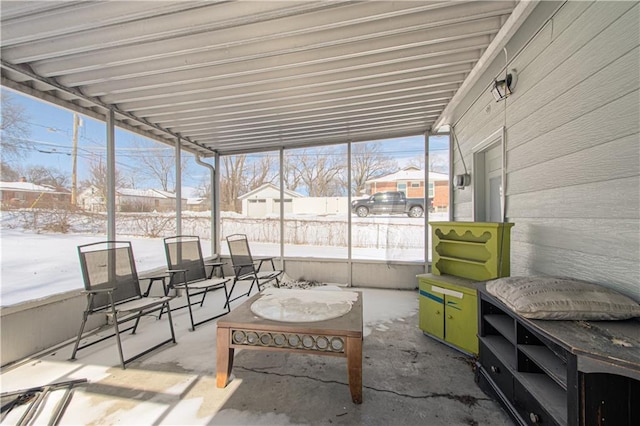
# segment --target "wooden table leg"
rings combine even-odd
[[[224,388],[231,373],[233,365],[234,352],[234,348],[229,347],[230,339],[230,329],[223,327],[217,327],[216,347],[216,386],[219,388]]]
[[[362,403],[362,337],[347,337],[346,345],[347,357],[348,378],[350,391],[352,397],[352,401],[356,404]]]

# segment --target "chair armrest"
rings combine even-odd
[[[212,259],[213,260],[205,261],[204,263],[205,269],[205,273],[207,267],[211,267],[210,271],[207,275],[207,279],[211,279],[213,276],[217,268],[220,268],[221,270],[222,271],[222,267],[227,263],[223,262]],[[222,273],[223,277],[224,275],[223,271]]]
[[[171,275],[170,284],[169,282],[168,288],[173,288],[174,283],[173,281],[173,277],[177,274],[182,274],[183,279],[182,277],[183,284],[187,285],[187,274],[188,270],[186,269],[171,269],[169,270],[165,271]]]
[[[264,262],[270,262],[273,270],[275,270],[274,260],[273,262],[274,257],[263,257],[261,258],[255,259],[258,263],[259,261],[257,270],[260,271],[261,268]]]
[[[234,264],[233,267],[236,268],[250,266],[255,266],[255,264],[253,263],[248,263],[244,264]]]
[[[115,287],[111,287],[113,288],[98,289],[90,290],[83,290],[82,293],[85,294],[93,294],[106,293],[113,292],[115,289]]]
[[[144,274],[139,276],[140,281],[141,280],[161,280],[167,277],[167,275],[168,271],[160,271],[160,272],[149,274]]]
[[[183,273],[189,271],[186,269],[172,269],[165,271],[170,274],[179,273]]]

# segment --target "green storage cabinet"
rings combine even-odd
[[[432,229],[432,267],[431,272],[436,275],[452,275],[478,281],[484,281],[500,277],[510,276],[510,230],[514,223],[474,222],[430,222]]]
[[[470,354],[478,354],[477,285],[474,281],[467,279],[451,276],[438,276],[430,274],[417,275],[419,283],[419,327],[427,334]]]

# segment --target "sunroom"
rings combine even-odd
[[[2,89],[60,107],[103,126],[100,162],[105,172],[103,240],[129,239],[133,213],[115,207],[119,169],[130,150],[119,139],[122,131],[147,140],[138,150],[168,150],[175,200],[187,199],[187,168],[200,176],[205,215],[194,215],[182,201],[152,232],[155,237],[196,234],[203,238],[206,255],[228,262],[227,235],[248,234],[255,255],[272,256],[291,279],[332,283],[356,289],[405,290],[418,296],[418,275],[432,273],[432,222],[475,222],[510,223],[510,276],[558,276],[595,283],[640,302],[640,67],[639,2],[540,2],[536,1],[454,2],[308,2],[46,2],[2,1],[1,18]],[[6,366],[75,337],[85,302],[79,270],[72,290],[2,307],[2,366]],[[426,208],[421,218],[382,214],[361,218],[351,213],[351,202],[366,195],[367,183],[410,166],[423,170],[422,179],[401,182],[399,190],[415,190],[425,203],[437,196],[446,201],[433,212]],[[254,199],[241,197],[267,184],[280,193]],[[433,174],[449,176],[447,186],[435,185]],[[362,165],[375,159],[384,170]],[[8,276],[3,259],[3,288]],[[150,168],[141,156],[138,167]],[[630,367],[635,382],[640,373]]]

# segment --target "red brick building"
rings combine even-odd
[[[408,167],[395,173],[391,174],[375,179],[370,180],[365,183],[365,192],[370,195],[377,192],[392,191],[403,191],[408,198],[423,198],[425,189],[425,171],[416,167]],[[449,177],[445,174],[434,172],[429,172],[429,180],[428,197],[432,200],[432,204],[436,211],[443,211],[448,209],[449,203]]]
[[[5,208],[21,208],[19,207],[35,208],[67,207],[70,205],[71,195],[69,191],[65,189],[55,189],[49,186],[38,185],[24,181],[18,182],[0,182],[0,203]]]

